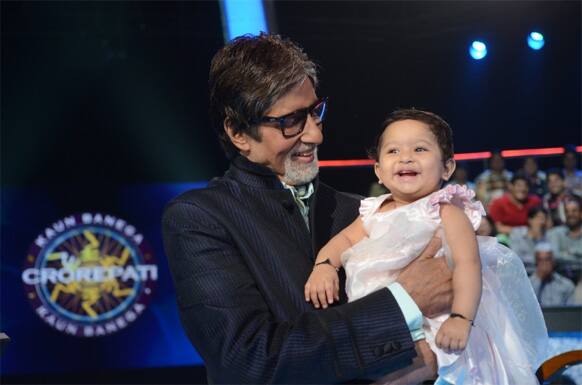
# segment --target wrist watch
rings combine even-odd
[[[340,268],[333,265],[330,260],[329,258],[326,259],[320,262],[315,263],[314,268],[319,265],[325,264],[329,265],[335,269],[337,273],[338,271],[339,273]]]

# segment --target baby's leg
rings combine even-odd
[[[426,380],[435,379],[437,372],[436,357],[425,340],[418,340],[415,344],[417,355],[413,360],[413,364],[409,366],[392,373],[378,380],[375,384],[380,385],[400,385],[419,384]]]

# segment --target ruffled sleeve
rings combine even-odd
[[[429,212],[433,218],[440,217],[440,203],[450,203],[464,210],[474,229],[477,230],[480,224],[482,217],[487,215],[481,202],[474,200],[475,192],[464,185],[451,184],[432,194],[428,202],[428,208]]]
[[[379,208],[382,203],[390,194],[385,194],[377,197],[371,197],[363,199],[360,204],[359,213],[362,218],[366,218],[373,214]]]

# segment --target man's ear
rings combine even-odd
[[[444,181],[448,181],[454,172],[456,168],[456,164],[455,160],[452,158],[445,162],[445,169],[443,173],[442,177]]]
[[[247,134],[243,132],[235,132],[231,121],[227,118],[225,119],[223,124],[224,130],[227,135],[234,146],[243,154],[248,153],[250,149],[249,138]]]

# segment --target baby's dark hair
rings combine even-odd
[[[381,149],[384,131],[390,124],[404,120],[412,120],[419,121],[426,124],[435,136],[443,156],[443,163],[453,158],[454,153],[453,146],[453,137],[451,128],[447,122],[439,116],[431,112],[411,108],[409,109],[398,109],[389,114],[382,124],[382,130],[376,139],[375,146],[368,151],[369,158],[379,162],[379,154]]]

